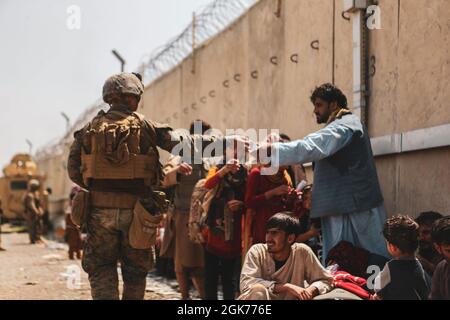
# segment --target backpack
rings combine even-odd
[[[206,226],[206,222],[210,205],[216,194],[219,187],[218,185],[213,189],[209,189],[205,188],[206,179],[201,179],[195,185],[191,199],[191,203],[189,215],[188,230],[188,236],[191,241],[195,243],[202,244],[206,242],[202,235],[202,229]]]

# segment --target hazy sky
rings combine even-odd
[[[199,11],[213,0],[12,0],[0,0],[0,107],[1,113],[0,136],[0,168],[8,163],[15,153],[28,151],[27,139],[31,140],[35,150],[52,140],[61,137],[65,131],[65,122],[60,112],[65,112],[73,122],[83,111],[100,97],[104,80],[110,75],[120,71],[120,64],[111,53],[111,49],[117,49],[127,61],[126,71],[133,71],[138,67],[143,57],[181,32],[191,19],[193,11]],[[66,9],[72,5],[77,5],[81,10],[81,30],[69,30],[67,23],[69,16]]]

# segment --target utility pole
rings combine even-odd
[[[65,119],[66,123],[66,134],[69,131],[70,127],[70,118],[63,112],[61,112],[61,116]]]
[[[116,51],[118,50],[113,49],[112,52],[113,55],[120,61],[121,65],[121,72],[124,72],[125,68],[126,60]]]
[[[26,139],[26,143],[28,144],[29,148],[29,154],[31,155],[32,153],[33,143],[28,139]]]

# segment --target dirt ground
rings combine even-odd
[[[80,260],[68,260],[67,245],[46,240],[45,243],[30,245],[27,233],[2,233],[1,246],[7,250],[0,252],[0,300],[91,300],[90,289],[87,275],[81,268]],[[164,300],[177,300],[181,298],[177,290],[176,282],[150,275],[147,281],[147,287],[145,299]]]

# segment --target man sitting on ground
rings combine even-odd
[[[312,251],[308,246],[295,242],[300,230],[298,219],[283,213],[279,213],[270,218],[266,225],[266,244],[256,244],[248,252],[242,269],[240,283],[241,293],[240,300],[310,300],[318,295],[327,293],[331,289],[332,277],[323,267]],[[309,285],[305,289],[305,280]]]

